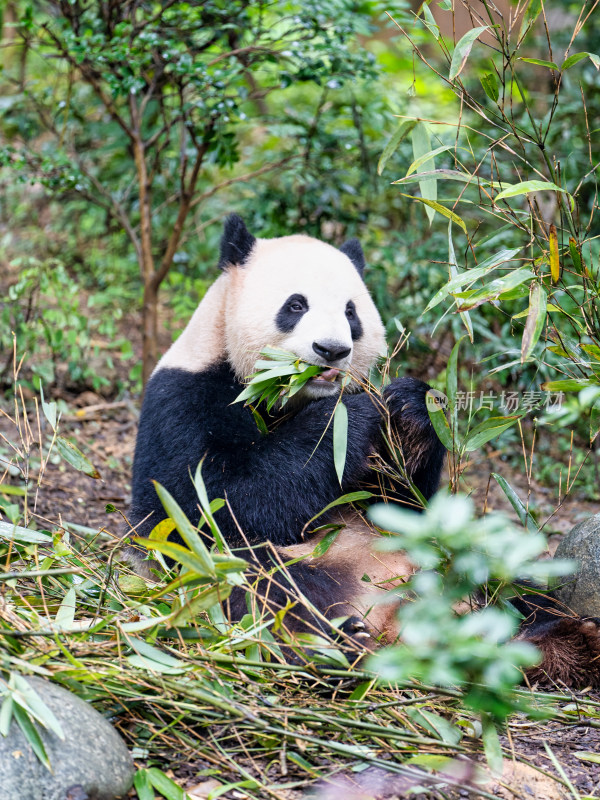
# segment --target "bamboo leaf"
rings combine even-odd
[[[454,447],[454,442],[451,430],[442,405],[440,403],[438,397],[431,389],[426,396],[426,405],[430,420],[439,439],[447,450],[453,451]]]
[[[412,162],[407,172],[405,177],[409,176],[421,166],[437,155],[443,152],[454,149],[454,145],[444,145],[446,146],[441,146],[431,151],[428,151]],[[435,169],[432,173],[427,174],[435,174]]]
[[[136,537],[132,541],[138,545],[152,550],[156,550],[177,562],[202,577],[215,577],[215,572],[207,572],[204,560],[189,549],[177,543],[149,538]]]
[[[417,125],[417,120],[410,119],[412,120],[403,120],[384,149],[378,163],[377,171],[379,175],[381,175],[387,162],[397,149],[400,143],[412,130]]]
[[[37,758],[51,772],[51,765],[41,737],[34,724],[24,709],[15,703],[13,714],[14,712],[14,717]]]
[[[495,776],[501,776],[503,767],[503,757],[502,750],[497,730],[494,722],[489,714],[481,711],[482,735],[482,739],[485,755],[490,769]]]
[[[459,290],[466,284],[470,285],[498,267],[512,260],[519,253],[520,248],[508,250],[502,250],[480,263],[478,267],[466,271],[451,280],[437,292],[426,307],[425,312],[430,310],[441,302],[447,295]]]
[[[60,627],[70,628],[73,623],[75,617],[76,603],[76,595],[75,588],[71,587],[66,594],[61,603],[55,617],[55,624]]]
[[[60,436],[56,437],[56,447],[61,456],[72,466],[77,470],[82,472],[95,479],[99,479],[101,476],[85,455],[73,444]]]
[[[334,462],[336,473],[341,486],[343,475],[346,459],[348,435],[348,414],[346,406],[340,401],[337,405],[334,413],[333,422],[333,442]]]
[[[520,42],[534,24],[542,9],[542,0],[529,0],[529,2],[524,13],[519,34],[519,38],[518,42]]]
[[[134,778],[134,787],[137,793],[138,800],[155,800],[155,793],[149,778],[147,769],[139,768]]]
[[[511,291],[516,287],[533,278],[534,274],[527,268],[521,268],[504,276],[496,278],[485,287],[479,290],[472,290],[465,292],[456,292],[452,294],[460,301],[457,305],[458,311],[464,311],[472,309],[492,300],[496,299],[505,293]]]
[[[543,383],[540,387],[542,391],[557,392],[565,392],[578,391],[589,386],[596,386],[599,384],[591,379],[567,379],[551,381]]]
[[[478,186],[489,186],[490,182],[476,175],[455,170],[441,168],[428,171],[423,171],[416,174],[393,181],[392,185],[408,183],[412,183],[423,180],[427,178],[443,179],[467,183],[472,182]]]
[[[499,96],[498,80],[495,73],[487,73],[480,78],[480,82],[487,96],[495,103],[497,103]]]
[[[54,432],[56,429],[58,420],[57,403],[55,402],[46,402],[44,396],[42,384],[40,386],[40,394],[42,409],[45,417]]]
[[[530,296],[529,309],[521,344],[521,363],[525,363],[538,341],[544,326],[547,314],[547,293],[536,280],[531,284],[530,291]]]
[[[425,171],[434,170],[435,166],[434,158],[431,157],[431,140],[428,126],[423,122],[419,122],[412,131],[413,158],[414,162],[420,160],[425,167]],[[437,180],[428,178],[419,180],[419,187],[423,201],[427,205],[426,212],[431,225],[434,217],[434,212],[429,204],[437,201]],[[429,156],[423,162],[422,158],[425,156]]]
[[[448,226],[448,238],[449,258],[450,278],[452,279],[458,277],[458,269],[454,247],[452,237],[452,223],[450,220]],[[469,313],[465,311],[466,312],[459,312],[468,334],[471,342],[473,342],[473,328]]]
[[[337,525],[333,530],[329,530],[313,550],[311,555],[316,558],[324,555],[331,547],[338,536],[342,527]]]
[[[491,440],[516,423],[521,418],[515,414],[514,416],[494,417],[489,418],[469,432],[465,440],[465,448],[468,452],[472,452]]]
[[[423,22],[426,27],[434,37],[438,41],[440,34],[440,30],[430,9],[427,2],[424,2],[421,8],[423,15]]]
[[[340,505],[346,505],[355,502],[368,499],[372,497],[372,493],[364,490],[345,494],[333,501],[321,510],[306,523],[305,528],[308,528],[316,519],[324,514],[331,509]]]
[[[162,794],[165,800],[189,800],[189,796],[177,784],[164,774],[161,770],[156,767],[151,767],[146,770],[148,778],[153,787]]]
[[[496,203],[502,199],[518,196],[532,192],[539,191],[557,191],[568,195],[571,200],[573,200],[572,196],[565,190],[551,182],[536,180],[532,180],[508,186],[495,196],[494,201]]]
[[[558,71],[559,69],[558,65],[553,62],[541,59],[523,57],[518,60],[547,68]]]
[[[530,531],[534,533],[538,533],[538,527],[535,521],[518,495],[505,478],[496,473],[490,473],[497,482],[514,509],[522,525]]]
[[[449,80],[452,81],[458,76],[464,67],[476,39],[489,29],[489,26],[481,26],[470,30],[460,39],[455,48],[452,57],[449,75]]]
[[[9,523],[0,520],[0,540],[12,541],[24,544],[37,544],[52,545],[52,536]]]
[[[560,264],[557,231],[555,224],[550,224],[549,241],[549,254],[551,277],[553,283],[557,283],[560,277]]]
[[[187,518],[182,510],[170,493],[162,486],[158,482],[154,481],[154,485],[159,498],[167,514],[173,521],[179,533],[188,547],[198,558],[203,565],[205,574],[215,578],[215,570],[210,554],[199,533]]]
[[[444,216],[459,225],[462,230],[467,233],[466,225],[460,216],[446,208],[441,204],[423,197],[417,197],[403,193],[403,196],[422,203],[435,211],[437,211]]]

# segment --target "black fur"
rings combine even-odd
[[[224,230],[220,246],[220,256],[218,264],[218,269],[224,269],[230,266],[238,266],[243,265],[248,258],[254,246],[256,239],[247,229],[244,222],[240,216],[236,214],[232,214],[225,220]]]
[[[343,253],[350,259],[362,278],[364,271],[366,265],[364,253],[359,240],[355,238],[352,238],[343,243],[339,249]]]
[[[378,490],[370,455],[385,452],[381,430],[382,410],[370,395],[361,392],[344,396],[350,422],[345,467],[341,488],[334,468],[331,418],[337,398],[315,399],[292,415],[283,416],[270,434],[261,435],[248,407],[231,403],[243,389],[228,364],[220,364],[200,374],[176,369],[161,369],[150,379],[144,396],[133,469],[133,506],[129,517],[139,536],[148,536],[154,526],[166,516],[150,481],[155,479],[168,489],[194,524],[199,522],[198,500],[190,476],[204,457],[202,472],[209,498],[226,498],[233,514],[225,506],[214,515],[230,547],[245,547],[238,524],[251,547],[268,541],[279,547],[299,543],[306,523],[342,494],[364,488]],[[428,499],[436,489],[444,454],[424,407],[425,384],[407,377],[393,382],[386,391],[388,406],[399,409],[394,414],[397,429],[402,429],[407,446],[414,446],[424,459],[411,462],[420,490]],[[289,575],[309,600],[330,618],[353,613],[346,605],[350,576],[298,563],[289,568]],[[274,611],[285,606],[290,591],[287,577],[279,572],[277,583],[269,586],[267,607]],[[295,630],[323,627],[309,613],[297,606]],[[272,567],[272,559],[264,547],[253,553],[241,553],[250,560]],[[235,592],[231,599],[232,612],[238,620],[245,611],[243,592]],[[409,494],[400,487],[395,487],[401,497]]]
[[[348,410],[349,430],[344,477],[340,488],[333,461],[332,426],[328,425],[337,397],[313,400],[290,417],[285,417],[271,434],[261,435],[249,409],[233,401],[243,389],[226,363],[197,374],[175,369],[160,369],[148,383],[142,408],[133,469],[133,506],[130,517],[143,537],[165,516],[150,480],[157,480],[169,490],[195,524],[199,519],[196,494],[190,476],[204,457],[203,477],[210,498],[225,497],[251,546],[268,540],[279,547],[298,543],[304,524],[340,495],[361,488],[371,478],[370,454],[382,449],[381,411],[370,395],[363,393],[345,395],[344,402]],[[406,440],[420,440],[425,463],[412,465],[420,481],[419,489],[429,498],[436,489],[444,453],[429,420],[424,404],[425,384],[407,377],[391,384],[385,395],[394,406],[399,391],[403,405],[397,416],[399,429],[403,424],[399,415],[407,417]],[[231,547],[244,544],[230,513],[224,507],[216,517]],[[423,404],[421,411],[411,407]],[[149,513],[151,518],[140,524]]]
[[[309,309],[308,302],[304,295],[298,294],[293,294],[284,303],[276,316],[275,320],[277,327],[281,332],[288,333],[292,331],[300,320]]]
[[[363,336],[363,330],[361,321],[357,313],[354,302],[351,299],[346,306],[346,316],[350,325],[352,341],[357,341]]]

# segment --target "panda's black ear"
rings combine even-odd
[[[361,277],[363,276],[366,263],[364,253],[361,245],[358,239],[353,238],[346,241],[339,249],[343,253],[351,260]]]
[[[256,239],[247,229],[245,224],[241,217],[235,213],[226,218],[220,246],[220,256],[218,266],[220,270],[232,265],[238,266],[243,264],[248,258],[254,246]]]

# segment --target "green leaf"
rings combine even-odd
[[[481,26],[470,30],[460,39],[455,48],[452,57],[449,75],[449,80],[452,81],[458,76],[464,67],[476,39],[489,29],[489,26]]]
[[[421,7],[423,14],[423,22],[425,26],[430,32],[437,41],[440,35],[440,30],[430,9],[427,2],[424,2]]]
[[[456,432],[457,428],[457,414],[456,399],[458,380],[458,356],[460,345],[464,338],[462,336],[455,344],[451,352],[448,362],[446,372],[446,394],[448,398],[449,410],[452,416],[453,422],[453,427]]]
[[[457,307],[459,311],[463,311],[470,310],[492,300],[495,300],[503,294],[512,290],[516,287],[535,277],[533,273],[527,268],[522,268],[513,271],[504,276],[496,278],[490,282],[487,286],[479,290],[470,290],[466,292],[457,292],[453,293],[458,302]]]
[[[56,437],[56,447],[61,456],[72,466],[76,469],[95,479],[99,479],[101,476],[85,455],[73,444],[60,436]]]
[[[175,627],[179,626],[196,617],[202,612],[222,603],[229,597],[233,588],[230,584],[221,583],[215,586],[211,586],[201,591],[193,597],[189,599],[171,614],[168,619],[170,625]]]
[[[580,52],[571,55],[562,64],[561,68],[562,72],[578,63],[582,60],[587,58],[589,54],[586,52]]]
[[[330,548],[338,536],[343,526],[336,526],[333,530],[329,530],[323,537],[313,550],[311,554],[312,557],[317,558],[323,556]]]
[[[556,63],[545,60],[533,58],[527,58],[523,57],[518,60],[528,63],[530,63],[547,68],[558,71],[560,69]]]
[[[504,249],[482,261],[478,267],[467,270],[451,280],[436,293],[427,306],[424,313],[430,310],[441,302],[447,295],[459,290],[466,284],[470,285],[490,272],[500,266],[512,260],[519,252],[521,248],[508,250]]]
[[[494,201],[496,203],[500,200],[525,194],[537,191],[557,191],[566,194],[572,199],[571,195],[565,190],[550,181],[532,180],[508,186],[495,196]]]
[[[391,157],[398,147],[400,143],[412,130],[417,125],[417,120],[410,119],[402,121],[383,151],[378,163],[377,171],[379,175],[381,175],[389,158]]]
[[[496,103],[498,102],[499,96],[498,80],[495,73],[485,73],[480,79],[481,85],[489,99]]]
[[[470,431],[465,440],[465,449],[469,452],[474,451],[516,423],[521,417],[514,414],[510,416],[496,417],[490,417],[482,423],[478,425]]]
[[[40,383],[40,394],[42,409],[45,417],[54,432],[56,431],[57,421],[58,423],[57,402],[46,402],[44,396],[42,385]]]
[[[335,470],[341,486],[346,459],[348,435],[348,414],[346,406],[340,401],[337,405],[334,413],[333,422],[333,449]]]
[[[11,694],[7,694],[4,699],[0,708],[0,735],[4,737],[8,736],[10,725],[13,718],[14,707],[13,709],[14,702]]]
[[[155,789],[161,793],[166,800],[184,800],[188,797],[181,787],[180,787],[160,770],[156,767],[150,767],[147,771],[149,781]]]
[[[139,768],[134,778],[134,787],[137,793],[138,800],[155,800],[155,793],[149,778],[147,769]]]
[[[494,722],[490,715],[481,711],[482,735],[482,739],[485,755],[490,769],[495,776],[501,776],[503,767],[503,756],[500,742],[497,730]]]
[[[447,450],[453,451],[454,447],[454,442],[451,430],[443,409],[438,402],[435,394],[430,389],[426,396],[426,405],[430,420],[439,439]]]
[[[420,121],[412,131],[413,160],[421,162],[425,167],[425,171],[435,169],[435,160],[430,156],[431,148],[431,142],[429,129],[426,123]],[[437,201],[437,180],[428,178],[419,180],[419,187],[422,198],[426,203],[426,210],[430,225],[433,220],[434,214],[429,204]],[[428,157],[423,161],[424,155]]]
[[[450,280],[458,276],[458,269],[453,242],[452,237],[452,223],[450,220],[448,226],[448,238],[449,258]],[[465,311],[466,312],[459,312],[468,334],[472,344],[473,342],[473,328],[469,313]]]
[[[572,754],[577,758],[577,759],[591,763],[600,764],[600,753],[596,753],[587,751],[577,751]]]
[[[416,201],[420,202],[438,212],[447,218],[458,224],[461,229],[466,233],[467,233],[466,225],[460,216],[451,211],[440,204],[424,197],[417,197],[406,194],[402,195]]]
[[[16,672],[11,673],[11,685],[17,693],[13,696],[16,706],[21,707],[47,729],[53,732],[61,741],[65,741],[65,734],[60,722],[55,715],[53,711],[49,708],[36,691],[23,676]]]
[[[535,281],[531,284],[530,291],[530,296],[529,309],[521,344],[521,363],[525,363],[533,350],[538,341],[544,326],[547,315],[547,292],[544,290],[539,282]]]
[[[53,540],[51,535],[46,534],[31,530],[26,528],[2,521],[0,521],[0,539],[11,542],[12,541],[24,544],[34,544],[51,545]]]
[[[392,182],[392,185],[407,183],[412,183],[423,180],[427,178],[452,180],[464,183],[473,183],[478,186],[489,186],[490,182],[475,174],[465,173],[455,170],[441,168],[428,171],[419,172],[418,174],[402,178]]]
[[[154,481],[154,485],[159,498],[167,514],[173,521],[179,533],[188,547],[198,558],[203,565],[205,575],[215,577],[214,565],[207,548],[204,544],[199,533],[187,518],[182,510],[170,493],[162,486],[158,482]]]
[[[186,568],[203,577],[214,577],[214,572],[207,572],[205,566],[205,562],[189,549],[177,543],[149,538],[134,537],[133,542],[138,545],[148,549],[156,550],[186,567]],[[211,559],[211,566],[215,567]]]
[[[58,627],[65,628],[70,628],[73,623],[75,617],[76,603],[76,595],[75,588],[71,587],[66,594],[61,603],[55,617],[55,622]]]
[[[454,145],[445,145],[425,153],[415,160],[413,161],[408,170],[405,177],[409,177],[412,173],[417,171],[419,167],[435,157],[436,155],[449,150],[454,150]],[[433,174],[432,172],[427,174]]]
[[[362,490],[345,494],[333,501],[311,518],[304,528],[308,528],[316,519],[324,514],[331,509],[340,505],[346,505],[355,502],[368,499],[372,497],[372,493],[367,491]]]
[[[515,491],[503,477],[496,473],[491,473],[492,477],[496,480],[514,509],[521,523],[530,531],[534,533],[538,533],[538,527],[525,505]]]
[[[52,771],[50,762],[48,757],[41,737],[34,724],[24,709],[15,704],[13,712],[14,717],[37,758],[49,771]]]
[[[599,382],[589,379],[585,379],[566,379],[546,382],[540,386],[542,391],[553,392],[567,392],[578,391],[589,386],[597,386]]]
[[[520,42],[534,24],[542,9],[542,0],[529,0],[529,2],[524,13],[519,34],[518,43]]]

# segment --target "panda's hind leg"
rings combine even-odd
[[[526,677],[529,683],[545,687],[560,688],[566,687],[581,689],[589,687],[600,690],[600,618],[582,618],[562,616],[557,618],[524,626],[517,639],[531,642],[541,651],[542,659],[540,664],[527,670]]]

